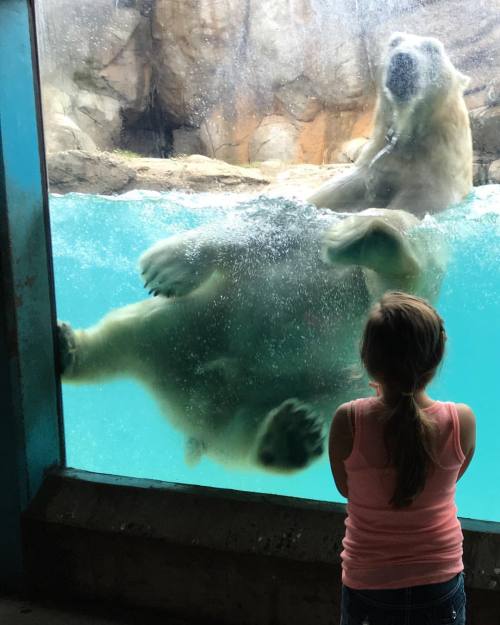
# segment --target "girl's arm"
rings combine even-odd
[[[329,440],[329,456],[331,468],[335,483],[338,490],[344,497],[348,498],[347,474],[344,463],[352,451],[353,439],[353,423],[351,417],[351,404],[347,403],[341,405],[337,410],[333,418],[330,429]]]
[[[460,425],[460,443],[462,451],[465,456],[465,459],[459,472],[457,479],[457,482],[468,468],[474,454],[476,441],[476,418],[470,407],[465,404],[456,404],[457,411]]]

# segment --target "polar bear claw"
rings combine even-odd
[[[214,270],[213,262],[210,262],[208,250],[199,245],[193,248],[191,237],[176,236],[159,242],[143,254],[139,262],[145,289],[149,289],[149,294],[160,295],[167,297],[187,295],[200,286],[211,274]]]
[[[75,360],[77,351],[75,334],[70,324],[63,322],[58,322],[57,327],[57,337],[59,357],[59,365],[60,373],[63,374],[72,368]]]

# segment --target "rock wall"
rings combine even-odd
[[[48,151],[70,149],[107,149],[121,145],[124,129],[124,119],[130,116],[135,119],[146,114],[151,105],[152,82],[151,77],[151,12],[145,11],[142,3],[114,0],[39,0],[36,15],[41,67],[43,108]]]
[[[500,69],[500,0],[370,0],[109,0],[40,0],[38,18],[48,150],[53,151],[75,148],[85,150],[123,148],[154,156],[199,153],[237,164],[278,158],[289,163],[347,162],[355,157],[364,136],[369,136],[375,82],[381,46],[390,32],[400,30],[437,36],[444,42],[454,63],[472,78],[467,98],[472,117],[479,169],[500,155],[500,83],[495,81]]]

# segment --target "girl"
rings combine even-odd
[[[346,529],[342,554],[342,608],[341,625],[465,625],[465,595],[463,582],[462,535],[454,499],[456,481],[463,475],[473,456],[475,445],[475,416],[467,405],[433,401],[425,391],[443,357],[446,338],[442,319],[425,300],[399,292],[389,292],[374,306],[367,321],[361,345],[361,359],[377,391],[377,397],[363,398],[340,406],[334,416],[330,432],[329,451],[332,470],[337,489],[348,499]]]

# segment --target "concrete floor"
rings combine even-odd
[[[110,615],[109,610],[106,616],[102,610],[93,607],[64,605],[60,606],[53,603],[37,600],[26,600],[12,597],[0,596],[0,625],[153,625],[157,623],[163,625],[181,625],[179,621],[169,620],[163,615],[130,614]]]

